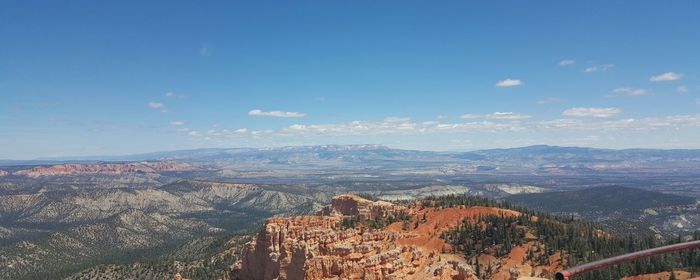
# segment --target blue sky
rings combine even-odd
[[[121,154],[203,147],[260,147],[294,145],[376,143],[399,148],[430,150],[461,150],[541,144],[623,148],[700,148],[700,2],[696,1],[397,1],[111,1],[1,1],[0,14],[0,158],[23,159],[52,156]]]

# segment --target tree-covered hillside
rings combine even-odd
[[[495,206],[501,208],[508,208],[519,211],[524,214],[516,217],[492,216],[479,217],[476,221],[464,221],[462,225],[443,234],[443,238],[454,246],[455,250],[461,251],[468,259],[477,261],[471,263],[481,275],[487,278],[488,268],[483,268],[476,257],[483,254],[490,254],[501,257],[509,253],[512,248],[523,244],[528,241],[527,235],[538,245],[527,252],[528,261],[545,264],[550,261],[550,257],[561,251],[562,261],[569,267],[627,253],[679,242],[681,238],[662,242],[653,236],[632,234],[624,235],[609,234],[600,225],[564,217],[559,217],[531,211],[518,206],[491,201],[485,199],[465,196],[448,196],[431,199],[435,205],[443,207],[468,206]],[[607,269],[592,272],[576,277],[576,279],[619,279],[624,276],[669,271],[675,268],[682,268],[694,271],[700,270],[700,252],[691,251],[660,256],[623,264]],[[697,232],[691,238],[697,240],[700,236]]]

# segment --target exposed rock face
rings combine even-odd
[[[0,177],[8,175],[8,172],[1,170],[0,171]]]
[[[319,211],[319,215],[324,216],[358,216],[365,220],[369,219],[382,218],[392,215],[396,216],[402,214],[406,214],[408,210],[404,207],[398,206],[385,201],[372,201],[353,194],[346,194],[333,197],[330,205],[323,208]]]
[[[248,244],[244,250],[240,267],[240,279],[354,279],[423,279],[434,276],[438,279],[471,279],[471,267],[458,258],[450,258],[422,247],[398,245],[396,241],[401,237],[401,233],[389,231],[374,231],[362,233],[354,229],[340,229],[340,217],[322,217],[306,216],[291,218],[278,218],[270,219],[254,241]]]
[[[467,221],[474,223],[480,222],[480,217],[489,216],[512,217],[521,215],[518,211],[482,206],[444,208],[418,202],[410,205],[403,206],[381,201],[375,202],[353,195],[341,195],[332,199],[332,204],[319,211],[319,216],[304,216],[268,219],[265,226],[252,241],[244,247],[240,261],[235,264],[233,279],[259,280],[344,279],[446,279],[457,280],[478,279],[476,271],[469,263],[481,263],[480,270],[485,279],[527,279],[522,277],[533,276],[551,278],[554,271],[562,269],[565,265],[559,252],[549,256],[549,262],[542,263],[526,259],[530,250],[540,255],[546,251],[531,232],[526,232],[525,243],[515,247],[506,255],[498,257],[488,253],[477,255],[466,261],[464,254],[442,238],[443,234]],[[375,221],[374,225],[381,221],[396,221],[396,216],[403,219],[378,229],[367,226]],[[365,223],[360,223],[363,219],[370,220]]]
[[[274,218],[268,219],[265,226],[253,241],[244,248],[241,261],[236,264],[238,271],[237,279],[267,280],[276,279],[465,279],[477,279],[473,276],[472,269],[459,254],[442,254],[443,247],[449,245],[437,240],[440,236],[426,229],[417,232],[401,230],[401,222],[395,223],[385,229],[375,230],[342,227],[343,218],[360,216],[370,218],[392,215],[397,216],[409,209],[386,202],[374,202],[352,195],[344,195],[333,198],[332,205],[320,211],[321,216],[303,216],[287,218]],[[455,226],[449,223],[440,226]],[[453,220],[461,222],[463,217]],[[435,223],[425,227],[436,227]]]
[[[179,171],[192,170],[193,166],[185,163],[169,162],[142,162],[138,163],[116,163],[94,164],[63,164],[46,167],[41,166],[26,170],[21,170],[14,173],[16,175],[32,177],[70,175],[97,174],[112,175],[119,175],[127,173],[152,173],[166,171]]]

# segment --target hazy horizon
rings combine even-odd
[[[151,154],[163,154],[190,151],[239,149],[264,150],[271,150],[289,148],[319,147],[326,146],[381,146],[390,149],[411,151],[449,153],[464,153],[487,150],[510,149],[519,149],[542,146],[554,148],[573,148],[620,151],[627,150],[663,150],[667,151],[676,150],[700,150],[700,148],[643,148],[638,147],[616,148],[612,148],[588,146],[563,146],[543,144],[536,144],[524,146],[498,147],[475,149],[436,150],[418,149],[408,149],[393,147],[389,145],[368,143],[359,143],[357,144],[329,144],[307,145],[274,146],[262,147],[226,147],[208,148],[204,147],[200,148],[171,150],[163,150],[149,151],[141,153],[115,154],[81,155],[72,155],[51,157],[51,156],[32,158],[0,158],[0,161],[26,161],[30,162],[35,161],[78,161],[87,160],[124,161],[115,158],[146,155]]]

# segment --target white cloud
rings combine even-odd
[[[682,85],[681,85],[676,88],[677,92],[682,93],[687,93],[689,91],[687,87],[688,86]]]
[[[576,62],[572,59],[567,59],[563,60],[559,62],[559,66],[567,66],[572,65]]]
[[[619,93],[628,95],[633,96],[638,96],[645,95],[647,94],[647,90],[642,88],[620,87],[622,88],[617,88],[612,91],[614,93]]]
[[[588,73],[595,72],[601,72],[606,71],[614,67],[614,65],[612,64],[600,64],[602,65],[597,65],[589,67],[584,70],[584,72]]]
[[[203,132],[183,128],[175,130],[186,136],[194,137],[198,140],[206,140],[206,137],[221,144],[230,143],[242,143],[278,145],[289,141],[307,144],[316,140],[341,137],[345,139],[361,139],[365,142],[368,136],[401,136],[422,135],[428,137],[432,135],[466,134],[478,137],[487,136],[497,143],[498,135],[517,142],[521,141],[522,133],[532,132],[571,135],[572,139],[592,141],[604,140],[590,135],[597,135],[603,131],[619,133],[634,133],[658,130],[700,129],[700,115],[676,115],[640,118],[615,118],[609,117],[621,112],[618,108],[571,108],[566,115],[575,117],[590,116],[590,118],[563,118],[544,120],[521,119],[517,121],[502,121],[518,114],[504,112],[482,115],[482,120],[466,120],[462,122],[416,121],[405,118],[387,118],[383,120],[358,120],[350,122],[321,124],[296,124],[273,130],[250,130],[243,128],[235,130],[223,129],[213,129]],[[497,119],[486,119],[486,115]]]
[[[510,87],[519,86],[523,84],[524,83],[520,80],[507,78],[507,79],[499,81],[496,85],[496,87]]]
[[[186,124],[182,121],[171,121],[170,123],[171,125],[180,126]]]
[[[561,102],[562,101],[558,98],[557,98],[549,97],[551,98],[547,98],[540,100],[536,101],[537,104],[541,105],[548,104],[552,104]]]
[[[671,72],[667,72],[659,75],[653,76],[649,80],[655,82],[664,81],[669,81],[680,80],[683,76],[683,74],[679,73]]]
[[[149,108],[154,109],[159,109],[164,108],[164,104],[159,102],[150,102],[147,104]]]
[[[275,111],[263,111],[259,109],[255,109],[248,112],[248,115],[253,116],[264,116],[275,117],[292,118],[296,118],[305,117],[306,113],[297,112]]]
[[[384,119],[384,122],[391,123],[401,123],[410,121],[410,118],[404,117],[388,117]]]
[[[528,119],[532,117],[528,115],[526,115],[516,114],[512,112],[493,112],[495,113],[486,115],[486,118],[490,119],[507,120],[519,120]]]
[[[483,118],[484,115],[476,114],[464,114],[460,116],[460,118],[465,119],[474,119]]]
[[[625,119],[560,119],[544,121],[537,124],[540,129],[548,130],[555,129],[578,130],[582,131],[584,130],[631,131],[645,131],[669,128],[672,129],[677,129],[685,127],[700,127],[700,115],[674,115],[670,116],[650,117],[638,119],[629,118]]]
[[[495,112],[491,114],[465,114],[460,116],[460,118],[465,119],[483,119],[504,120],[522,120],[531,118],[531,116],[529,115],[518,114],[511,112]]]
[[[561,113],[565,116],[578,117],[586,117],[601,118],[605,118],[617,115],[617,114],[621,113],[621,110],[617,108],[591,108],[578,107],[572,108],[566,110]]]

